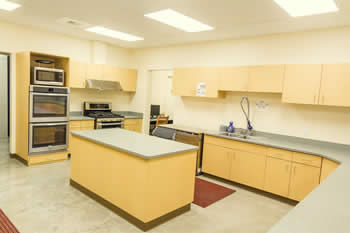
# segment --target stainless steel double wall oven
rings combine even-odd
[[[68,149],[69,127],[69,105],[70,101],[69,96],[70,91],[69,88],[61,87],[48,86],[30,85],[29,122],[29,155],[47,152],[62,151]]]

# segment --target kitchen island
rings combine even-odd
[[[141,134],[121,129],[106,129],[102,130],[73,131],[70,145],[71,157],[71,185],[99,202],[144,231],[148,230],[178,215],[190,210],[190,205],[194,197],[194,188],[197,147],[159,138]]]

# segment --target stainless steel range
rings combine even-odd
[[[95,119],[95,129],[116,128],[124,128],[124,117],[120,115],[112,113],[112,104],[110,103],[84,102],[84,115]]]

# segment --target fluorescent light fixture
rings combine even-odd
[[[163,10],[147,14],[144,15],[144,16],[160,22],[174,27],[187,32],[198,32],[202,31],[213,30],[214,28],[208,25],[202,23],[190,17],[184,15],[174,10],[170,9],[167,9]]]
[[[92,32],[109,37],[127,41],[137,41],[144,40],[144,38],[139,37],[122,32],[110,29],[100,26],[94,26],[86,29],[84,30],[91,32]]]
[[[12,11],[20,7],[21,7],[21,5],[17,3],[6,1],[8,0],[0,0],[0,10]]]
[[[276,3],[290,15],[293,17],[308,16],[318,14],[323,14],[328,13],[335,12],[339,10],[334,0],[274,0]]]

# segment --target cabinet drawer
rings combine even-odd
[[[131,125],[142,124],[142,119],[127,119],[124,121],[124,125]]]
[[[267,153],[267,147],[262,146],[249,143],[241,142],[228,139],[221,138],[210,136],[205,136],[205,143],[208,143],[224,147],[240,151],[244,151],[252,153],[256,153],[266,155]]]
[[[308,165],[317,167],[321,167],[322,160],[321,157],[316,156],[312,155],[295,152],[293,154],[293,161],[299,163]]]
[[[69,124],[71,129],[74,128],[80,128],[81,126],[81,122],[79,121],[70,121],[70,123]]]
[[[292,161],[293,157],[293,152],[285,150],[274,148],[269,148],[268,151],[268,156],[271,157],[284,160],[291,161]]]
[[[81,130],[81,127],[70,127],[70,131],[74,131]]]
[[[81,128],[94,128],[94,121],[81,121],[81,122],[80,125],[81,123]]]

